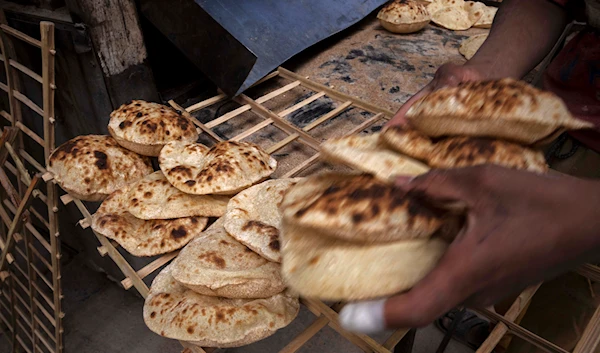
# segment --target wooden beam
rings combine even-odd
[[[147,59],[147,52],[134,0],[67,0],[66,4],[70,12],[76,15],[85,24],[90,36],[93,48],[100,64],[113,107],[115,108],[134,99],[140,99],[150,101],[159,101],[159,96],[154,81],[153,73]]]

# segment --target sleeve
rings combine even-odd
[[[562,7],[564,7],[568,4],[572,2],[571,0],[547,0],[558,5]]]

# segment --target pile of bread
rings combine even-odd
[[[551,93],[541,91],[520,81],[503,79],[492,81],[466,83],[437,90],[421,98],[407,111],[405,125],[386,128],[380,133],[333,139],[321,144],[321,156],[328,161],[348,165],[365,173],[356,175],[328,174],[305,178],[287,191],[282,203],[282,240],[283,274],[287,284],[301,295],[330,300],[362,300],[387,296],[409,289],[432,269],[443,255],[449,242],[461,228],[465,214],[455,205],[445,205],[436,200],[428,200],[423,194],[407,193],[393,184],[396,176],[417,175],[427,172],[431,168],[451,168],[490,164],[545,174],[547,166],[540,147],[565,131],[590,128],[591,124],[572,117],[563,102]]]
[[[497,7],[487,6],[480,2],[475,1],[453,0],[394,0],[382,8],[377,16],[382,26],[389,31],[395,33],[414,33],[424,28],[430,21],[444,28],[459,31],[466,30],[472,28],[490,28],[497,11]]]
[[[276,169],[277,162],[257,145],[241,142],[219,142],[210,148],[197,142],[199,134],[191,118],[167,106],[141,101],[133,101],[112,112],[108,128],[111,136],[95,135],[79,136],[59,146],[51,155],[48,168],[62,188],[83,201],[103,201],[92,218],[91,226],[94,231],[116,241],[123,249],[136,256],[155,256],[182,249],[177,258],[160,272],[153,282],[144,307],[144,319],[150,329],[160,335],[204,346],[229,347],[247,344],[266,337],[290,323],[298,315],[299,299],[287,290],[280,273],[279,230],[280,217],[278,206],[284,192],[296,179],[267,180]],[[152,160],[155,156],[159,169],[154,171]]]

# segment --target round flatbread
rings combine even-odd
[[[135,100],[128,104],[124,104],[111,113],[108,128],[111,135],[124,147],[142,155],[157,156],[164,145],[170,141],[195,142],[199,135],[193,122],[179,112],[168,106],[139,100]]]
[[[159,158],[159,165],[164,174],[171,184],[185,193],[202,195],[207,194],[217,194],[232,195],[246,188],[267,178],[275,171],[277,164],[276,160],[258,146],[250,143],[227,141],[218,143],[210,149],[200,143],[168,143],[161,152]]]
[[[49,159],[48,171],[53,173],[55,179],[62,188],[77,198],[86,201],[101,201],[113,192],[132,182],[136,181],[153,172],[150,159],[139,155],[121,147],[112,137],[100,135],[87,135],[74,138],[64,143],[53,151]]]
[[[418,175],[426,172],[430,169],[421,163],[384,148],[379,142],[379,133],[367,135],[354,135],[346,137],[330,139],[322,143],[320,147],[321,158],[326,161],[333,163],[344,164],[363,172],[371,174],[381,180],[391,182],[399,175]]]
[[[434,141],[414,130],[397,127],[390,127],[382,135],[382,140],[391,148],[399,152],[420,160],[426,163],[433,168],[454,168],[472,166],[483,164],[494,164],[509,168],[524,170],[541,173],[545,173],[548,169],[543,152],[541,150],[506,141],[496,139],[472,137],[453,137],[441,138]]]
[[[427,9],[430,15],[432,15],[438,11],[444,8],[451,7],[459,8],[460,9],[464,9],[465,0],[434,0],[426,4],[427,5]]]
[[[384,242],[422,238],[426,239],[436,234],[448,235],[456,230],[456,223],[446,212],[431,205],[427,201],[416,195],[408,194],[393,186],[367,175],[354,176],[339,174],[325,174],[304,178],[286,192],[281,205],[283,217],[288,224],[327,233],[328,235],[351,241]]]
[[[279,235],[279,230],[281,222],[281,215],[279,207],[286,190],[300,180],[298,177],[293,179],[281,179],[269,180],[244,190],[232,198],[227,207],[227,211],[224,217],[224,226],[228,233],[237,240],[268,260],[281,263]]]
[[[485,6],[482,17],[475,23],[473,27],[478,28],[491,28],[493,21],[498,10],[498,8],[493,6]]]
[[[285,327],[297,316],[299,309],[299,302],[297,298],[285,292],[263,299],[230,299],[201,295],[187,288],[176,281],[171,274],[171,264],[159,273],[153,282],[148,296],[145,301],[143,312],[144,320],[148,328],[161,336],[188,342],[204,347],[218,347],[222,348],[243,346],[263,339],[273,334],[279,329]]]
[[[459,53],[463,55],[469,61],[475,54],[488,37],[488,34],[480,34],[478,35],[472,36],[462,41],[459,48]]]
[[[126,208],[129,213],[138,218],[150,220],[155,219],[170,219],[195,216],[208,217],[220,217],[225,214],[229,200],[227,196],[211,195],[194,195],[185,193],[171,185],[161,171],[158,171],[148,175],[131,186],[130,191],[127,196]]]
[[[473,26],[482,15],[482,11],[480,10],[471,9],[471,7],[464,8],[454,7],[445,7],[435,12],[431,17],[431,21],[438,25],[447,29],[458,31],[467,30]]]
[[[284,219],[282,230],[282,270],[284,278],[289,287],[303,296],[335,301],[341,300],[346,301],[374,299],[389,296],[409,289],[428,274],[432,270],[446,250],[447,243],[438,239],[416,240],[407,240],[390,243],[376,243],[352,242],[334,238],[324,233],[288,225]]]
[[[92,229],[103,236],[114,240],[132,255],[137,256],[155,256],[170,252],[181,248],[203,231],[207,224],[208,219],[199,217],[190,217],[171,220],[144,220],[136,218],[127,212],[125,208],[129,188],[125,187],[116,191],[107,198],[92,217]]]
[[[396,0],[388,4],[381,9],[377,16],[382,26],[387,30],[394,33],[414,33],[424,28],[430,21],[430,16],[426,6],[424,3],[418,1],[408,0]]]
[[[527,144],[542,144],[550,141],[557,135],[568,130],[592,128],[593,124],[572,117],[563,101],[552,93],[540,90],[521,81],[507,78],[499,80],[461,83],[456,87],[447,87],[436,90],[416,101],[405,114],[411,126],[425,135],[433,137],[450,136],[471,136],[497,138]]]
[[[274,295],[283,291],[285,287],[280,274],[280,265],[265,259],[237,241],[225,232],[223,225],[223,219],[221,218],[207,230],[187,245],[173,262],[172,276],[178,281],[195,292],[205,295],[232,298],[264,298]]]

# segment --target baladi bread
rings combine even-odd
[[[495,139],[472,137],[450,137],[437,139],[435,142],[414,130],[406,129],[399,127],[389,127],[381,136],[382,140],[391,148],[399,152],[420,160],[435,168],[452,168],[472,166],[483,164],[494,164],[510,168],[542,173],[546,172],[548,168],[542,151],[506,141]]]
[[[154,256],[170,252],[181,248],[203,231],[207,224],[207,218],[195,217],[182,218],[171,220],[143,220],[134,217],[125,210],[129,188],[125,187],[116,191],[107,198],[92,217],[92,229],[110,239],[114,240],[132,255],[137,256]]]
[[[232,298],[265,298],[281,292],[285,287],[280,274],[280,265],[266,260],[228,235],[223,226],[223,221],[221,217],[215,224],[187,245],[173,262],[172,276],[178,281],[195,292],[205,295]]]
[[[135,100],[128,104],[124,104],[111,113],[108,128],[110,133],[121,146],[140,154],[150,156],[157,156],[164,145],[170,141],[195,142],[199,135],[193,122],[174,109],[164,105],[139,100]]]
[[[416,195],[408,194],[393,186],[367,175],[353,176],[333,173],[304,178],[286,192],[281,205],[283,218],[288,224],[295,225],[318,232],[325,232],[331,236],[352,241],[383,242],[423,238],[428,238],[435,234],[449,235],[456,230],[457,223],[443,211],[431,205],[427,201]]]
[[[293,179],[279,179],[269,180],[244,190],[232,198],[227,207],[227,211],[224,217],[224,227],[231,236],[257,253],[270,261],[281,262],[279,234],[281,223],[281,214],[279,210],[279,206],[286,190],[300,180],[298,177]]]
[[[382,8],[377,16],[382,26],[387,30],[391,32],[404,34],[417,32],[425,27],[430,21],[430,15],[425,4],[419,1],[413,0],[395,0]]]
[[[136,181],[153,172],[151,161],[146,157],[141,156],[121,147],[111,136],[95,135],[86,135],[74,138],[66,142],[54,150],[49,159],[48,171],[54,174],[54,178],[62,188],[77,198],[86,201],[101,201],[113,192],[132,182]]]
[[[459,53],[463,55],[469,61],[475,54],[488,37],[488,33],[483,33],[485,34],[480,34],[472,36],[462,41],[459,48]]]
[[[183,286],[172,277],[172,265],[169,265],[159,273],[153,282],[148,296],[145,301],[143,312],[144,320],[148,328],[161,336],[188,342],[204,347],[218,347],[222,348],[243,346],[266,338],[287,325],[296,317],[299,310],[299,301],[286,291],[265,299],[230,299],[201,295]]]
[[[172,185],[186,193],[202,195],[207,194],[217,194],[232,195],[250,186],[267,178],[275,171],[277,164],[276,160],[258,146],[250,143],[227,141],[218,143],[210,149],[200,143],[168,143],[161,152],[159,158],[159,165],[166,177]]]
[[[454,7],[460,9],[464,9],[465,1],[463,0],[433,0],[426,4],[427,5],[427,9],[430,15],[432,15],[438,11],[448,7]]]
[[[327,234],[289,224],[284,220],[282,230],[282,270],[284,278],[289,287],[303,296],[335,301],[342,300],[346,301],[371,299],[389,296],[409,289],[430,272],[447,249],[447,243],[439,239],[420,239],[399,241],[391,243],[374,243],[351,242],[331,237]]]
[[[559,133],[568,130],[591,128],[592,124],[572,117],[562,100],[552,93],[539,90],[523,82],[507,78],[506,79],[477,82],[467,82],[455,87],[441,88],[421,98],[411,106],[406,115],[411,126],[424,134],[432,137],[449,136],[473,136],[498,138],[526,144],[542,143]]]
[[[481,10],[474,9],[470,7],[461,8],[457,7],[446,7],[437,11],[431,15],[431,21],[444,28],[457,31],[468,30],[480,19],[483,14]]]
[[[225,214],[229,200],[227,196],[211,195],[194,195],[185,193],[171,185],[161,171],[157,171],[145,177],[132,185],[127,196],[126,208],[129,213],[138,218],[150,220],[153,219],[170,219],[195,216],[210,217],[220,217]]]
[[[486,29],[491,28],[492,25],[496,14],[498,10],[498,8],[493,6],[485,6],[482,17],[473,25],[473,27],[478,28],[484,28]]]
[[[393,181],[395,176],[402,175],[418,175],[427,172],[429,168],[418,161],[399,155],[393,151],[385,149],[379,142],[379,133],[367,135],[354,135],[346,137],[330,139],[321,144],[320,153],[323,160],[334,163],[344,164],[366,173],[372,174],[381,180],[388,181]]]

